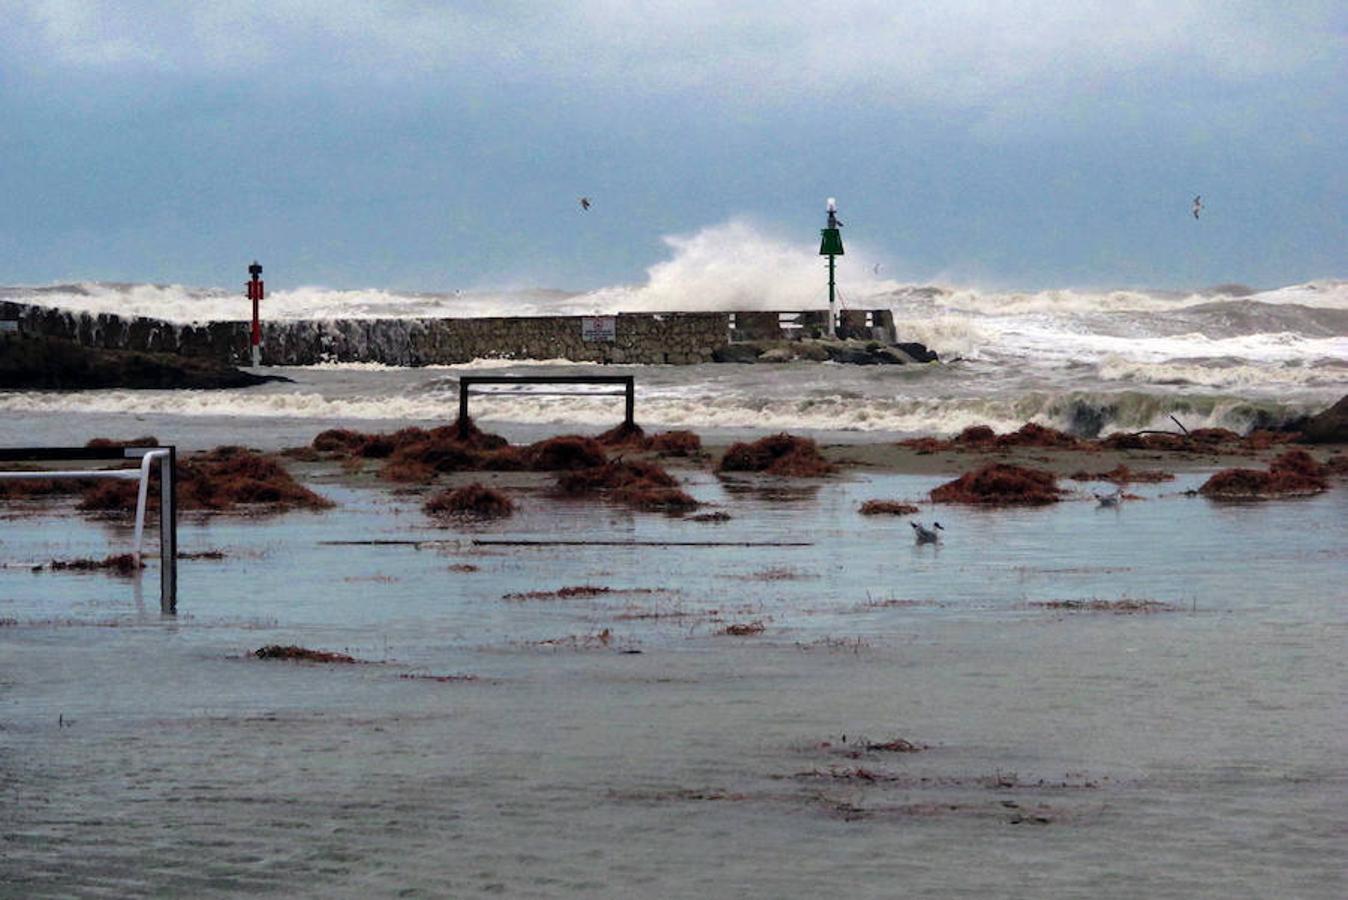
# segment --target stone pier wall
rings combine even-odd
[[[394,319],[280,322],[263,325],[263,361],[279,365],[302,365],[325,361],[370,361],[403,366],[464,363],[479,358],[542,359],[641,364],[690,364],[712,361],[713,351],[727,342],[728,313],[679,313],[654,315],[640,314],[614,316],[614,340],[584,340],[581,317],[501,317],[462,319]]]
[[[621,314],[611,317],[613,339],[586,339],[581,316],[315,320],[263,322],[262,360],[265,365],[307,365],[324,362],[374,362],[397,366],[465,363],[477,358],[543,359],[640,364],[690,364],[711,362],[715,351],[736,340],[793,338],[820,334],[826,323],[826,312],[795,313],[710,312]],[[245,321],[180,324],[145,318],[85,313],[0,301],[0,320],[18,321],[21,334],[67,338],[89,347],[171,353],[243,365],[250,361],[249,324]],[[893,342],[893,319],[885,310],[843,312],[839,324],[840,336]]]
[[[713,351],[729,341],[729,313],[621,314],[613,317],[613,340],[584,340],[581,316],[529,317],[318,320],[263,322],[262,360],[267,365],[306,365],[324,362],[374,362],[398,366],[463,363],[479,358],[549,359],[636,364],[690,364],[712,361]],[[249,322],[218,322],[196,325],[77,312],[6,302],[0,304],[0,320],[18,320],[20,333],[70,339],[90,347],[158,352],[207,357],[238,365],[249,362]]]

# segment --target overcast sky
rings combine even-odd
[[[638,282],[683,239],[749,233],[813,250],[826,196],[837,196],[846,235],[893,278],[1005,287],[1194,287],[1228,281],[1268,287],[1348,274],[1348,10],[1342,0],[1300,2],[884,0],[421,2],[346,0],[213,0],[209,3],[0,0],[0,284],[81,279],[234,284],[255,255],[275,282],[436,290],[489,286],[589,287]],[[1200,192],[1207,208],[1196,223],[1189,203]]]

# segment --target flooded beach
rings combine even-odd
[[[141,579],[30,570],[45,560],[121,552],[127,528],[54,509],[6,516],[0,601],[6,664],[0,686],[6,887],[19,896],[268,892],[304,895],[818,896],[843,883],[860,895],[1336,896],[1342,893],[1348,723],[1342,715],[1348,491],[1280,502],[1223,505],[1187,494],[1206,474],[1129,487],[1135,500],[1103,509],[1086,483],[1049,508],[983,509],[927,504],[926,493],[947,478],[859,466],[822,480],[716,476],[699,468],[676,469],[687,491],[723,516],[707,522],[555,498],[537,476],[487,473],[518,501],[509,520],[442,526],[421,511],[423,495],[365,482],[316,463],[301,478],[336,507],[264,517],[184,516],[178,617],[159,616],[155,561]],[[256,650],[273,644],[347,654],[357,662],[324,664],[256,659]],[[917,502],[915,517],[860,516],[859,505],[877,497]],[[917,545],[907,519],[944,524],[940,544]]]
[[[522,898],[1343,900],[1348,890],[1348,292],[1345,4],[1185,3],[560,3],[0,1],[0,808],[0,898]]]

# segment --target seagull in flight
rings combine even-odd
[[[937,531],[945,531],[939,522],[933,522],[933,528],[929,529],[915,521],[910,521],[910,525],[914,529],[916,542],[919,544],[936,543],[941,539]]]
[[[1203,208],[1203,205],[1201,195],[1196,195],[1193,201],[1192,209],[1193,217],[1197,220],[1200,216],[1200,212]]]
[[[579,199],[579,203],[583,211],[590,210],[591,202],[588,197],[582,197]]]

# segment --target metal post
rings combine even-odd
[[[627,376],[625,386],[625,425],[630,428],[635,426],[634,415],[634,376]]]
[[[471,382],[468,378],[461,377],[459,384],[459,413],[457,426],[459,431],[459,438],[465,437],[467,431],[468,425],[469,394]]]
[[[837,338],[837,303],[835,279],[835,257],[845,253],[842,242],[840,231],[842,224],[837,218],[836,199],[827,198],[827,227],[821,231],[821,244],[819,254],[828,257],[828,277],[829,305],[827,333],[830,338]]]
[[[828,264],[829,278],[828,282],[829,298],[829,311],[828,334],[830,338],[836,338],[836,325],[837,317],[835,287],[835,256],[831,254],[828,257]]]
[[[160,539],[161,547],[161,612],[170,615],[176,614],[177,585],[177,516],[176,447],[143,447],[113,446],[101,447],[0,448],[0,461],[39,461],[55,459],[95,460],[108,461],[127,459],[141,459],[139,469],[92,470],[80,469],[67,471],[51,470],[12,472],[0,472],[0,481],[15,479],[20,480],[50,479],[55,478],[137,480],[141,485],[138,492],[135,543],[136,556],[141,557],[144,515],[148,497],[145,492],[153,459],[159,460],[161,483]]]
[[[160,526],[161,556],[161,614],[176,615],[177,585],[177,500],[176,471],[176,447],[170,446],[167,455],[160,459],[161,495]]]

